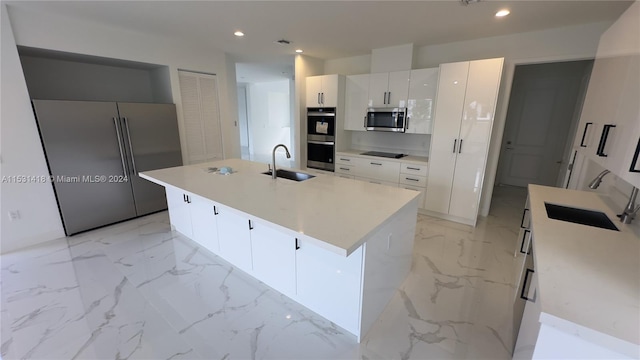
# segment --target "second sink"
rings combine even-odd
[[[552,204],[545,202],[545,206],[547,215],[550,219],[554,219],[590,226],[619,231],[619,230],[613,223],[606,214],[601,212],[570,207]]]
[[[298,182],[310,179],[316,176],[314,176],[314,175],[282,169],[277,169],[276,172],[276,176],[280,178],[285,178],[291,180],[298,181]],[[272,171],[268,171],[266,172],[261,173],[267,175],[272,175]]]

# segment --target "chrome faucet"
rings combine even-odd
[[[634,218],[636,214],[640,209],[640,205],[636,206],[635,204],[636,198],[638,194],[638,188],[633,187],[629,200],[622,214],[618,215],[620,217],[620,221],[625,224],[630,224]]]
[[[605,175],[606,175],[611,172],[608,170],[604,170],[593,180],[589,183],[588,187],[591,189],[597,189],[601,183]]]
[[[277,177],[276,172],[276,168],[275,153],[278,147],[282,147],[285,149],[287,158],[291,158],[291,156],[287,147],[283,144],[278,144],[273,148],[272,155],[272,179],[276,179]]]

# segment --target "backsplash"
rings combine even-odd
[[[351,134],[351,147],[356,150],[371,151],[369,150],[402,153],[417,156],[428,156],[429,152],[431,135],[415,134],[408,134],[384,132],[374,132],[370,131],[366,132],[354,131]]]

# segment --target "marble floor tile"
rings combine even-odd
[[[167,212],[162,212],[1,256],[0,299],[1,359],[416,359],[509,359],[513,336],[511,308],[514,296],[514,252],[526,190],[500,186],[495,190],[490,216],[480,219],[475,228],[421,215],[418,219],[411,272],[368,334],[358,344],[354,336],[235,268],[190,240],[171,230]]]

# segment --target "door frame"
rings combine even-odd
[[[485,217],[488,215],[492,200],[493,190],[497,176],[498,162],[501,151],[508,106],[510,98],[516,66],[520,65],[537,64],[566,61],[595,60],[595,54],[581,55],[552,56],[539,58],[517,59],[509,59],[505,58],[503,78],[499,92],[498,99],[498,105],[496,108],[496,114],[492,131],[485,171],[485,178],[482,191],[479,215]]]
[[[583,74],[577,96],[577,100],[574,106],[569,125],[564,147],[562,153],[562,162],[556,175],[554,187],[562,186],[565,178],[566,168],[570,162],[575,134],[579,123],[581,114],[590,77]],[[518,66],[555,64],[569,62],[590,61],[589,59],[581,60],[570,60],[546,62],[542,62],[531,64],[515,64],[509,97],[507,101],[507,112],[505,115],[504,132],[509,124],[508,113],[508,108],[512,98],[513,92],[513,83],[515,80],[515,71]],[[505,152],[506,152],[505,145],[501,142],[496,175],[496,181],[499,185],[504,173],[506,165]],[[588,70],[590,75],[593,63]]]

